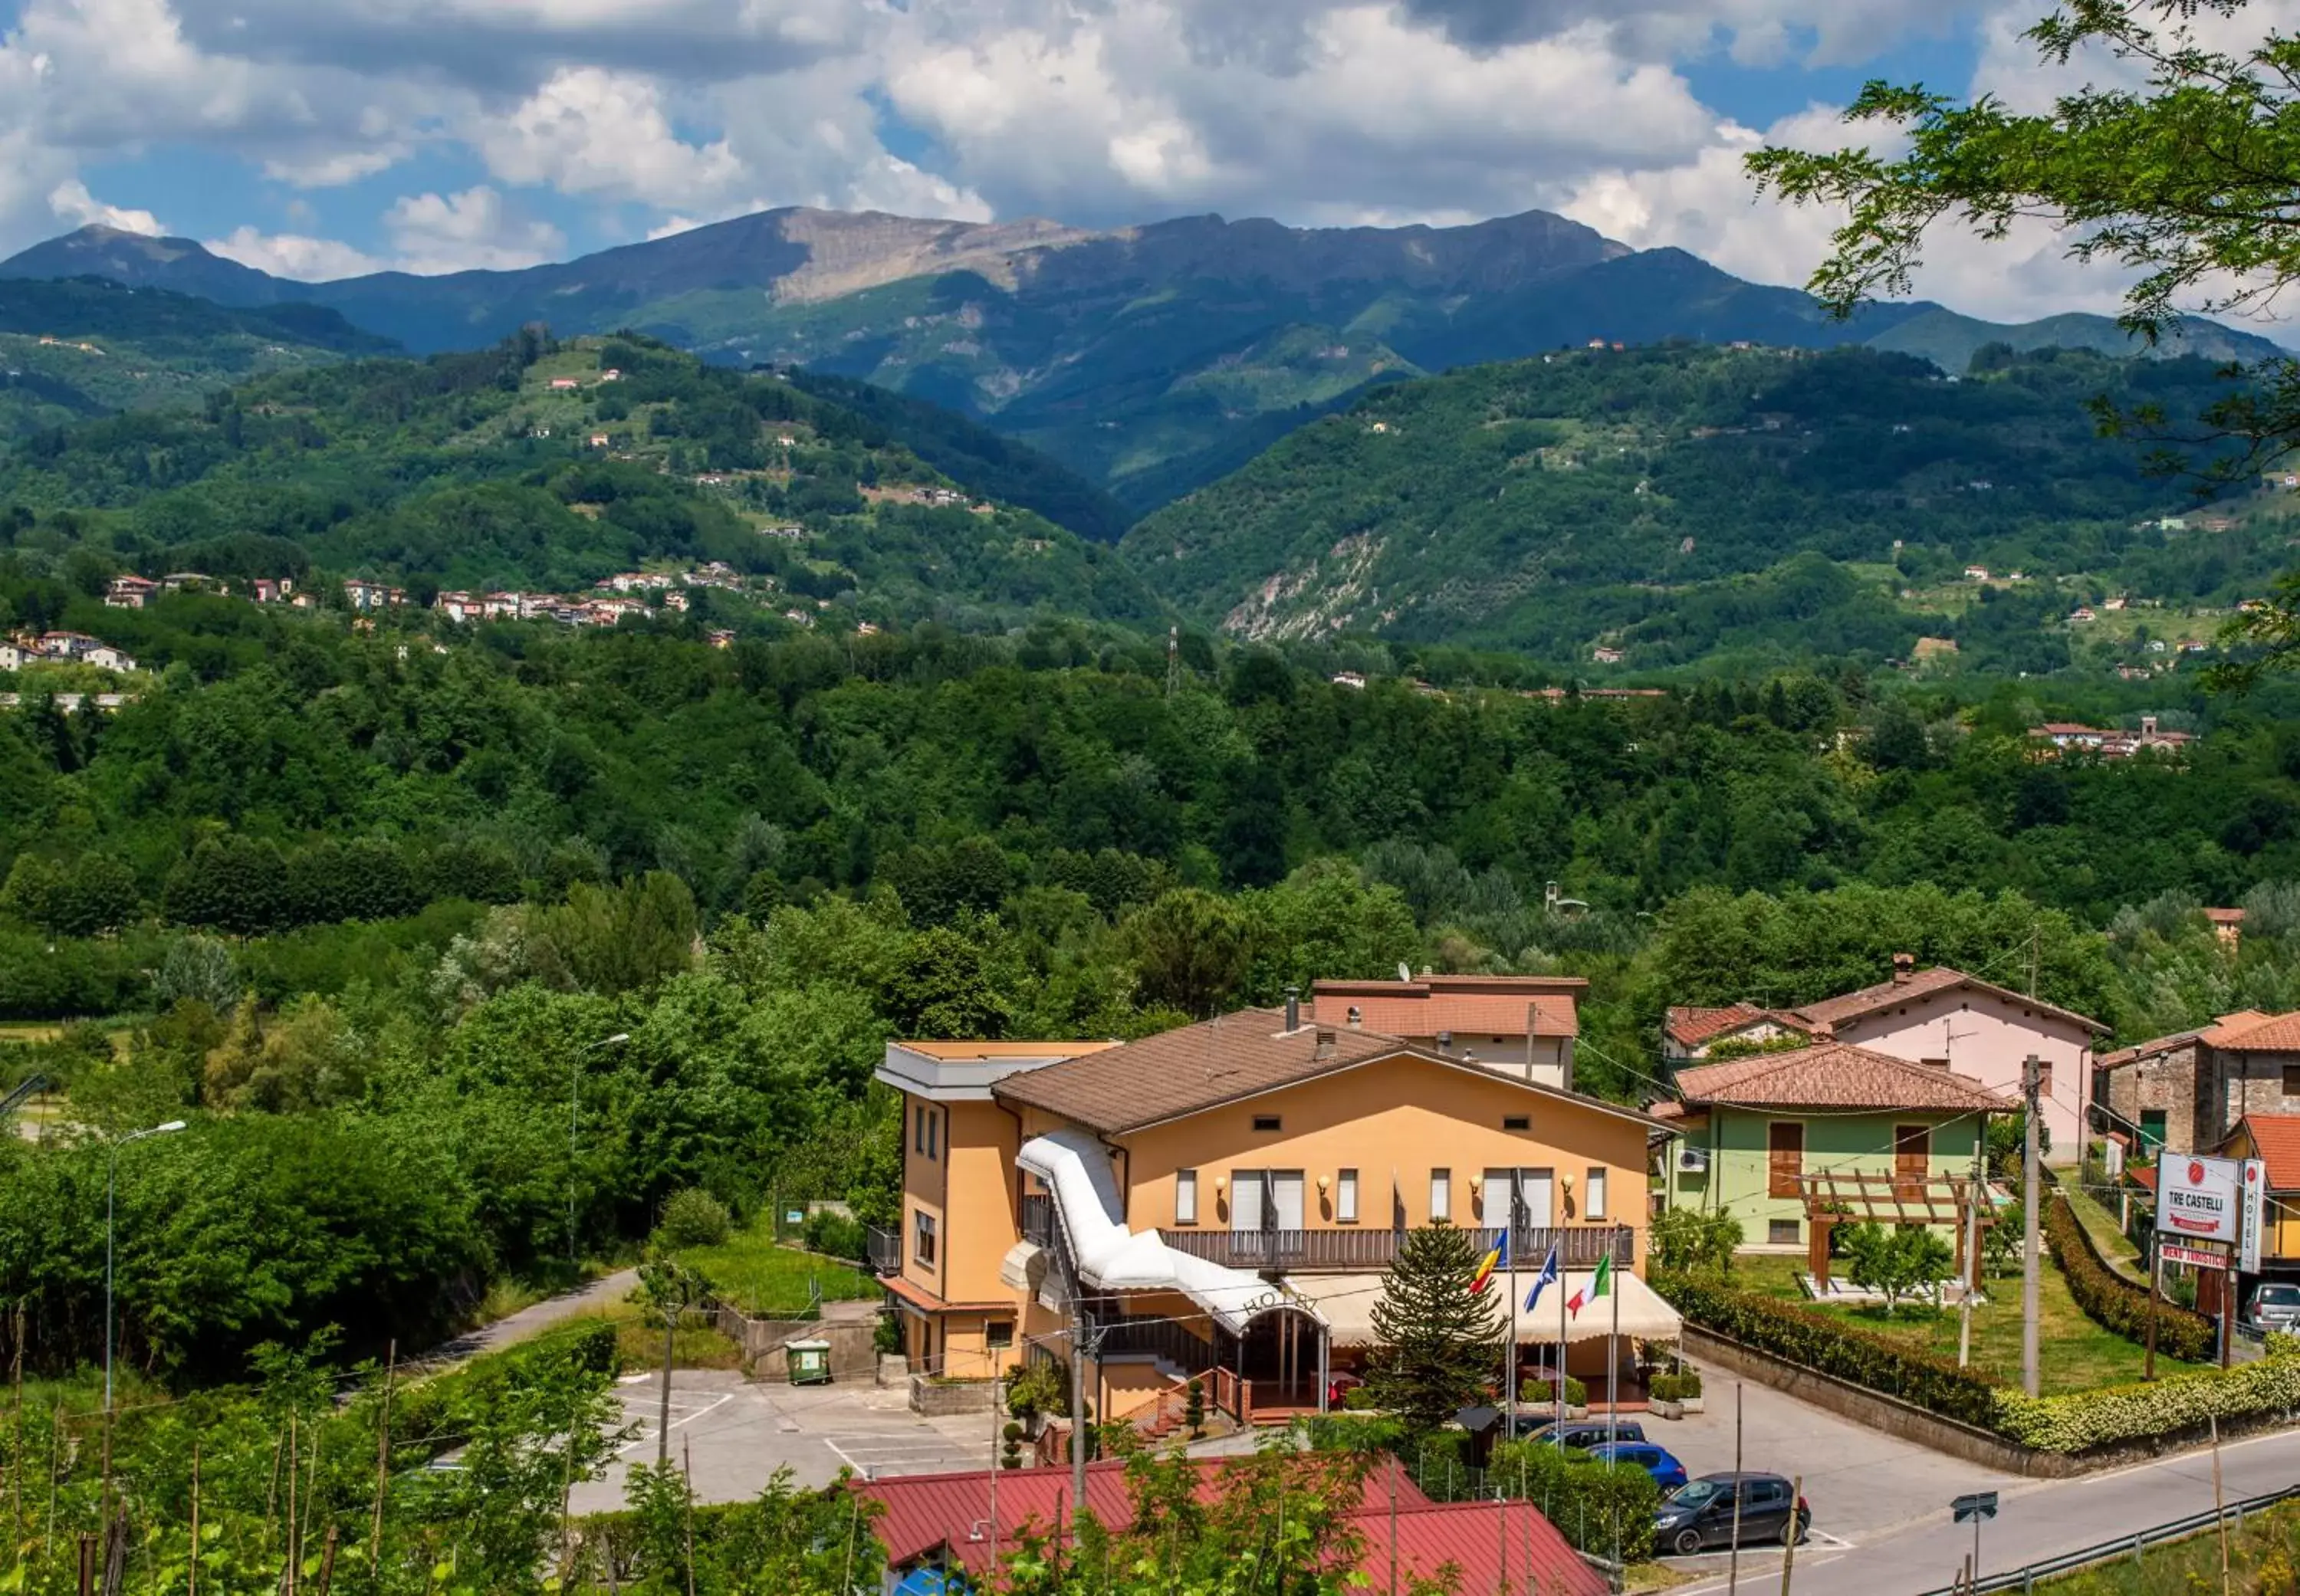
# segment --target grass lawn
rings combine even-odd
[[[2220,1541],[2217,1532],[2209,1531],[2190,1540],[2146,1550],[2137,1563],[2128,1558],[2045,1583],[2037,1589],[2052,1596],[2186,1596],[2220,1590]],[[2300,1587],[2300,1510],[2286,1506],[2246,1517],[2241,1530],[2229,1529],[2229,1590],[2238,1596],[2282,1596]]]
[[[2138,1380],[2145,1367],[2145,1348],[2102,1328],[2081,1311],[2048,1256],[2040,1273],[2039,1384],[2046,1395]],[[1988,1304],[1975,1308],[1972,1317],[1972,1363],[2017,1388],[2021,1376],[2022,1334],[2020,1279],[2017,1275],[1987,1281]],[[1959,1343],[1959,1314],[1904,1306],[1888,1318],[1880,1309],[1831,1307],[1816,1309],[1863,1329],[1911,1341],[1934,1355],[1954,1361]],[[1737,1284],[1812,1307],[1796,1282],[1804,1267],[1803,1258],[1759,1257],[1737,1259],[1732,1274]],[[2160,1354],[2156,1364],[2160,1375],[2198,1367]]]
[[[2138,1283],[2145,1284],[2146,1276],[2138,1247],[2119,1229],[2112,1212],[2076,1185],[2065,1183],[2058,1189],[2069,1202],[2072,1213],[2117,1272]]]
[[[881,1291],[874,1276],[846,1262],[778,1243],[773,1238],[771,1218],[763,1214],[752,1226],[737,1232],[722,1245],[687,1249],[679,1254],[680,1260],[703,1271],[722,1299],[753,1318],[790,1318],[806,1308],[812,1301],[811,1285],[819,1285],[823,1301],[871,1300]]]

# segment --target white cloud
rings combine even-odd
[[[481,184],[449,195],[429,193],[401,198],[385,215],[384,223],[404,270],[427,274],[477,270],[514,270],[537,264],[556,256],[565,246],[564,236],[550,223],[518,217],[496,189]]]
[[[297,234],[263,234],[252,226],[242,226],[223,237],[203,240],[204,247],[214,254],[280,277],[306,281],[323,281],[366,274],[384,269],[386,264],[340,241]]]
[[[96,200],[81,179],[72,179],[59,184],[48,195],[49,207],[56,218],[74,228],[99,225],[150,237],[163,237],[168,230],[153,212],[144,210],[122,208]]]
[[[473,136],[494,177],[512,184],[546,184],[563,192],[671,208],[720,200],[746,181],[745,169],[723,140],[704,146],[688,143],[675,133],[657,85],[643,78],[595,67],[562,69],[505,115],[484,118]]]

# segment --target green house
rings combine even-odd
[[[2013,1112],[2018,1105],[1940,1066],[1913,1063],[1844,1043],[1820,1043],[1679,1068],[1675,1079],[1679,1101],[1656,1104],[1649,1111],[1677,1126],[1677,1138],[1664,1148],[1662,1188],[1670,1206],[1729,1212],[1742,1222],[1745,1251],[1806,1251],[1813,1240],[1809,1215],[1815,1199],[1833,1198],[1849,1210],[1849,1219],[1932,1224],[1946,1239],[1958,1240],[1949,1181],[1969,1178],[1988,1116]]]

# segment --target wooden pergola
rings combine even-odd
[[[1871,1221],[1901,1225],[1951,1225],[1955,1234],[1956,1272],[1974,1290],[1979,1289],[1981,1272],[1979,1248],[1969,1248],[1971,1203],[1979,1199],[1979,1225],[1984,1230],[1997,1223],[1993,1209],[1970,1177],[1947,1174],[1906,1175],[1895,1173],[1838,1170],[1796,1176],[1808,1227],[1810,1270],[1820,1288],[1826,1291],[1830,1279],[1829,1238],[1838,1224]]]

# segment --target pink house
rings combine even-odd
[[[1889,981],[1794,1009],[1766,1009],[1746,1003],[1721,1009],[1671,1008],[1663,1027],[1663,1052],[1673,1060],[1701,1059],[1724,1042],[1772,1043],[1790,1035],[1848,1043],[1908,1061],[1941,1067],[2007,1097],[2019,1097],[2024,1058],[2034,1052],[2042,1064],[2043,1123],[2049,1135],[2049,1162],[2075,1162],[2081,1151],[2096,1040],[2109,1031],[2098,1021],[1942,966],[1919,970],[1909,954],[1896,954]]]

